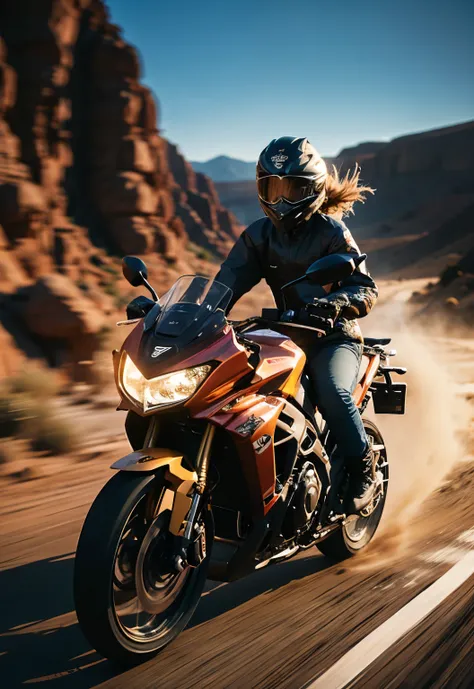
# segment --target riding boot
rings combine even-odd
[[[327,519],[331,522],[336,520],[342,516],[345,512],[343,502],[344,489],[347,482],[347,470],[346,470],[344,458],[337,456],[332,456],[331,460],[330,479],[331,485],[327,507]]]
[[[374,461],[374,454],[370,445],[365,455],[360,460],[351,460],[348,464],[349,479],[348,504],[348,512],[351,514],[359,512],[369,505],[373,499],[376,491],[376,487]]]

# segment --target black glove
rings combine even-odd
[[[147,314],[155,304],[154,301],[144,296],[138,296],[130,302],[127,306],[126,310],[127,318],[129,319],[144,318]]]
[[[320,304],[330,304],[333,306],[335,313],[334,320],[336,321],[341,318],[344,318],[350,320],[359,317],[365,306],[364,299],[355,297],[351,300],[349,298],[345,293],[335,293],[334,294],[330,294],[326,297],[314,301]]]
[[[335,325],[342,311],[350,303],[346,295],[335,295],[321,298],[315,298],[313,302],[306,305],[302,311],[301,322],[311,326],[325,331],[327,334],[334,330]]]
[[[316,318],[329,319],[334,322],[340,314],[340,305],[336,302],[331,302],[325,298],[321,299],[316,299],[311,303],[307,304],[305,308],[310,318]]]

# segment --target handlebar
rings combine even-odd
[[[242,332],[252,325],[268,325],[298,328],[303,330],[316,332],[319,338],[328,334],[324,330],[310,326],[268,318],[256,316],[240,321],[228,320],[228,322],[238,333]]]

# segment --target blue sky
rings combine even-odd
[[[112,21],[122,26],[125,39],[138,47],[143,63],[143,82],[152,88],[159,102],[164,135],[179,146],[188,159],[205,160],[221,153],[252,161],[271,138],[284,135],[307,136],[324,155],[336,154],[341,147],[368,140],[385,140],[407,133],[474,119],[474,2],[470,0],[338,0],[125,0],[108,0]]]

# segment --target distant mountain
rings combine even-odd
[[[248,162],[222,155],[209,160],[205,162],[192,162],[191,164],[196,172],[200,172],[208,176],[215,182],[228,182],[241,181],[255,179],[256,162]]]

